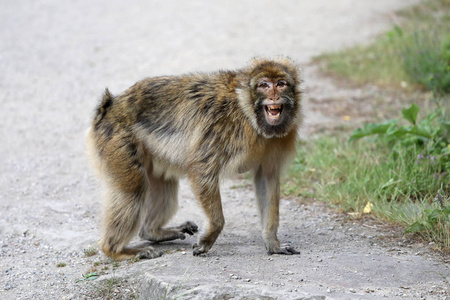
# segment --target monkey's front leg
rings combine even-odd
[[[300,252],[296,250],[289,245],[280,246],[280,243],[277,237],[277,232],[279,224],[279,213],[280,193],[279,170],[264,170],[261,166],[255,174],[255,183],[256,195],[260,212],[262,227],[262,231],[263,237],[268,254],[287,254],[285,255],[299,254]]]
[[[203,178],[196,176],[190,176],[192,186],[194,193],[199,201],[208,219],[208,223],[206,231],[200,236],[198,242],[193,245],[194,250],[192,255],[197,256],[204,253],[207,253],[214,243],[222,230],[224,226],[225,222],[223,214],[220,193],[218,179],[211,182],[206,182]]]

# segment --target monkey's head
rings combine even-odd
[[[300,125],[301,119],[300,105],[301,95],[299,85],[301,82],[298,68],[290,59],[270,60],[257,60],[255,59],[246,73],[246,81],[245,86],[237,90],[240,104],[244,108],[244,112],[249,119],[253,127],[262,135],[267,138],[278,137],[283,137]]]

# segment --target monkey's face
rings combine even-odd
[[[271,137],[275,136],[280,137],[285,135],[290,131],[295,119],[298,105],[296,98],[296,86],[294,81],[287,76],[278,76],[276,77],[263,77],[257,80],[254,87],[256,98],[254,105],[254,111],[256,115],[257,126],[265,137]]]
[[[273,126],[280,124],[284,116],[283,111],[284,106],[287,102],[286,99],[281,98],[282,93],[287,87],[287,81],[282,79],[277,79],[273,80],[265,77],[258,81],[256,90],[260,94],[259,98],[263,101],[258,106],[262,106],[266,122]]]

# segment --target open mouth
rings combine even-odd
[[[265,110],[266,120],[272,124],[276,124],[280,120],[283,109],[283,105],[266,105],[264,106]]]

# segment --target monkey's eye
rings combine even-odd
[[[269,84],[267,82],[263,81],[259,83],[258,86],[260,88],[269,88]]]
[[[283,80],[281,80],[276,83],[276,87],[285,87],[287,84],[287,82]]]

